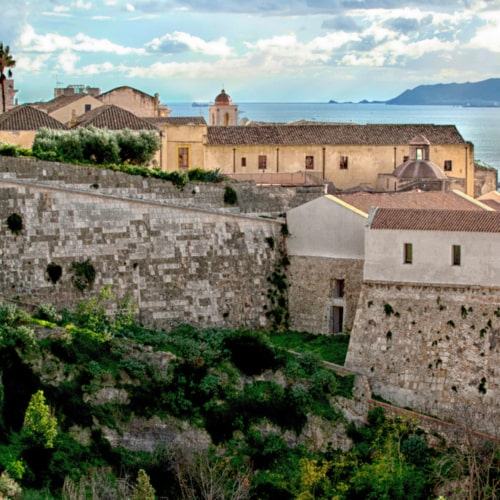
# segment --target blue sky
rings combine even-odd
[[[213,100],[222,87],[238,102],[306,102],[387,100],[421,84],[477,81],[500,76],[500,0],[424,0],[403,2],[398,0],[100,0],[3,0],[0,20],[0,41],[9,46],[17,62],[14,75],[19,101],[28,102],[52,99],[54,87],[75,84],[98,87],[105,91],[128,84],[150,94],[160,93],[161,103]]]

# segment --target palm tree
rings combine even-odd
[[[15,66],[16,62],[10,53],[10,48],[8,45],[4,47],[3,42],[0,42],[0,79],[2,94],[2,112],[6,111],[5,83],[7,77],[3,71],[7,70],[8,79],[12,77],[12,72],[10,68]]]

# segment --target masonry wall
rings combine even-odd
[[[465,417],[474,422],[476,429],[498,434],[500,427],[500,288],[395,284],[379,282],[365,282],[362,288],[346,361],[346,367],[359,371],[368,377],[373,393],[396,405],[459,423]]]
[[[363,260],[359,259],[336,259],[332,258],[291,255],[290,260],[290,265],[288,269],[289,287],[289,303],[291,328],[295,330],[327,334],[332,333],[332,310],[334,306],[344,308],[344,332],[352,328],[362,282]],[[344,297],[335,297],[335,280],[345,280]]]
[[[130,293],[140,310],[140,320],[147,325],[163,329],[182,322],[198,325],[263,327],[267,325],[266,313],[270,307],[267,297],[268,279],[280,254],[268,245],[269,238],[280,241],[282,222],[271,219],[183,207],[156,200],[126,198],[115,193],[101,192],[101,188],[76,189],[79,181],[93,182],[98,173],[68,166],[66,172],[60,164],[58,169],[50,171],[53,178],[60,176],[59,188],[54,183],[34,181],[31,177],[34,171],[24,172],[27,178],[21,179],[4,169],[3,178],[0,182],[0,289],[4,296],[35,302],[49,302],[66,307],[95,294],[103,285],[110,285],[119,299]],[[82,293],[76,289],[72,281],[72,264],[87,261],[96,269],[96,282]],[[17,236],[8,228],[6,220],[13,212],[22,216],[23,228]],[[55,284],[48,280],[47,267],[49,263],[60,265],[63,271],[61,279]],[[36,164],[48,174],[54,164]],[[128,176],[128,183],[140,182]],[[113,188],[123,195],[124,188]],[[65,186],[62,179],[72,181]],[[21,169],[15,172],[22,178]]]
[[[157,179],[134,176],[110,170],[23,158],[0,157],[0,178],[34,180],[48,184],[115,196],[170,203],[186,207],[221,210],[233,214],[252,214],[268,216],[277,216],[292,208],[324,195],[323,186],[303,186],[293,187],[271,186],[259,186],[252,182],[230,182],[238,195],[238,203],[233,206],[225,205],[223,200],[226,183],[190,183],[180,189],[168,182]]]

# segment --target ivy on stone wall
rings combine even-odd
[[[87,261],[79,262],[74,262],[70,265],[73,272],[72,283],[79,291],[83,292],[87,288],[91,286],[95,280],[96,271],[94,267],[87,258]]]
[[[289,259],[286,253],[286,248],[284,242],[284,238],[289,234],[286,224],[283,224],[281,231],[283,238],[276,249],[280,256],[276,263],[273,271],[267,279],[270,285],[267,294],[272,306],[271,310],[266,312],[266,316],[270,320],[272,329],[278,331],[282,331],[288,328],[290,316],[289,312],[288,295],[288,285],[286,273],[286,269],[290,263]],[[273,238],[273,248],[276,243]]]

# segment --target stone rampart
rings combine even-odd
[[[497,436],[500,429],[500,288],[462,286],[428,286],[374,282],[365,282],[362,288],[345,366],[367,376],[374,395],[379,396],[393,404],[454,422],[469,425]],[[469,422],[461,422],[465,417]]]
[[[276,220],[184,207],[162,201],[127,198],[102,192],[98,189],[79,190],[74,187],[85,179],[89,185],[113,174],[65,166],[66,171],[59,172],[52,165],[34,165],[55,177],[71,180],[71,187],[59,181],[57,185],[19,179],[22,174],[0,180],[0,287],[4,295],[34,302],[50,302],[59,306],[69,306],[84,298],[95,295],[102,286],[110,284],[118,299],[130,293],[139,308],[141,323],[161,329],[181,322],[201,326],[267,326],[266,310],[271,306],[267,297],[268,279],[280,254],[269,243],[270,239],[280,242],[282,223]],[[95,281],[91,289],[78,290],[73,283],[73,265],[88,260],[95,270]],[[6,221],[13,212],[21,216],[23,227],[18,234],[13,233]],[[50,281],[46,267],[50,264],[61,266],[62,276],[55,284]],[[129,185],[147,181],[128,177]],[[33,178],[30,170],[25,177]]]
[[[252,181],[230,183],[237,193],[239,202],[234,206],[224,205],[224,191],[226,183],[189,183],[181,189],[168,182],[158,179],[130,175],[120,172],[86,166],[71,165],[24,158],[0,157],[0,178],[32,180],[58,186],[129,198],[158,201],[187,207],[222,210],[229,213],[258,214],[277,216],[292,208],[324,195],[324,186],[261,186]]]

